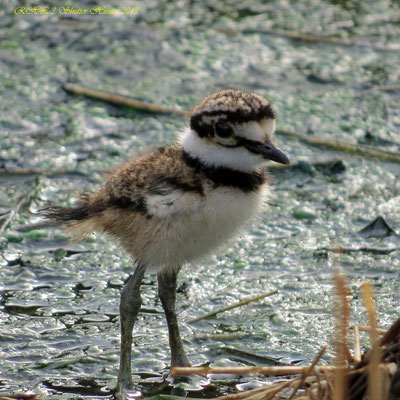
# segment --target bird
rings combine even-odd
[[[156,148],[128,161],[111,173],[103,186],[96,193],[81,193],[75,204],[69,207],[50,205],[40,211],[44,217],[66,227],[72,234],[71,241],[76,242],[83,240],[94,232],[103,232],[116,239],[132,258],[134,270],[125,283],[121,292],[120,305],[120,329],[121,333],[120,360],[117,385],[118,392],[128,391],[133,388],[131,365],[132,333],[142,303],[140,287],[146,271],[157,273],[158,293],[166,317],[171,355],[171,366],[191,366],[181,341],[175,308],[178,273],[182,267],[216,251],[246,228],[260,213],[266,205],[270,190],[270,181],[266,166],[270,160],[284,164],[289,164],[289,157],[274,144],[275,114],[269,102],[259,94],[236,89],[220,89],[209,94],[199,101],[192,109],[188,126],[183,130],[176,144]]]

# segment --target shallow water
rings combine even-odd
[[[66,232],[49,227],[22,232],[19,227],[39,221],[37,210],[50,202],[70,205],[76,191],[97,189],[103,180],[103,171],[154,146],[173,143],[187,122],[180,116],[143,114],[64,93],[62,84],[67,82],[129,96],[157,104],[185,109],[212,89],[229,86],[258,91],[270,100],[278,116],[278,128],[400,151],[399,115],[399,7],[388,1],[355,3],[348,1],[307,1],[229,2],[217,6],[212,2],[138,2],[140,13],[132,16],[63,16],[59,11],[53,16],[13,15],[17,1],[4,1],[0,7],[0,167],[27,173],[0,173],[0,216],[6,218],[13,209],[18,210],[0,239],[0,393],[29,389],[55,398],[108,397],[117,377],[119,337],[118,310],[120,287],[133,269],[130,260],[108,239],[100,236],[81,245],[69,246]],[[387,328],[399,315],[399,239],[396,235],[380,238],[365,238],[356,233],[380,215],[400,235],[400,165],[315,148],[278,134],[277,140],[297,166],[290,169],[271,169],[274,189],[269,208],[247,233],[219,253],[196,266],[183,268],[179,281],[178,307],[187,354],[194,365],[267,365],[273,357],[284,363],[310,363],[322,346],[332,342],[333,308],[333,246],[340,245],[347,249],[337,260],[348,276],[352,293],[352,323],[367,324],[359,287],[366,280],[373,282],[381,328]],[[153,276],[148,275],[143,286],[144,308],[135,327],[134,371],[146,394],[156,393],[169,361],[167,332]],[[239,300],[278,288],[277,295],[190,325],[186,321]],[[190,396],[210,396],[234,390],[236,384],[249,381],[256,385],[256,378],[212,377],[214,385]],[[325,35],[354,45],[315,43],[286,38],[275,31],[286,30]],[[74,7],[91,8],[94,2],[74,2]],[[122,8],[124,1],[113,1],[108,7]],[[322,361],[329,362],[333,356],[330,348]],[[341,160],[335,167],[317,164]],[[369,346],[365,335],[362,346]]]

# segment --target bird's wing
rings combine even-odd
[[[135,212],[143,213],[147,216],[157,216],[161,218],[194,211],[199,207],[204,197],[204,187],[197,173],[183,162],[182,155],[182,150],[177,147],[172,146],[167,148],[159,148],[138,159],[132,161],[119,168],[109,179],[104,188],[100,197],[106,200],[108,207],[129,209]]]
[[[148,215],[163,218],[167,218],[184,214],[195,212],[201,207],[203,196],[199,191],[193,188],[179,186],[167,179],[165,180],[161,180],[148,191],[144,196],[144,205],[148,214]]]

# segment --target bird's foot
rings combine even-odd
[[[197,392],[203,390],[205,386],[209,385],[210,381],[204,376],[193,375],[189,376],[171,376],[169,373],[166,377],[166,379],[169,383],[170,386],[172,386],[171,395],[182,396],[186,396],[188,392]]]
[[[117,399],[120,400],[131,400],[139,398],[142,394],[140,391],[133,387],[132,382],[125,383],[119,382],[116,389],[115,394]]]

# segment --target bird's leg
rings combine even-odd
[[[171,367],[178,366],[190,366],[190,364],[185,353],[180,336],[175,307],[177,283],[177,276],[180,268],[174,270],[162,271],[158,272],[158,292],[165,314],[167,322],[169,334],[169,340],[171,352]]]
[[[143,264],[138,264],[138,265],[133,275],[128,278],[121,293],[120,312],[121,337],[120,360],[120,364],[118,377],[117,390],[120,391],[130,388],[132,385],[131,362],[132,340],[132,333],[134,325],[142,303],[140,292],[140,288],[146,268]]]

